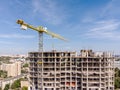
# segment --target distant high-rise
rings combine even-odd
[[[36,90],[114,90],[114,59],[112,55],[112,54],[104,52],[98,53],[92,52],[92,50],[81,50],[81,52],[79,55],[75,52],[59,52],[55,51],[47,52],[40,53],[42,52],[31,52],[29,53],[30,63],[30,74],[29,72],[30,81],[35,89]]]

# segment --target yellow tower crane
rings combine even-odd
[[[53,37],[66,41],[66,39],[65,39],[61,36],[52,32],[48,31],[45,27],[39,26],[40,27],[35,27],[26,23],[22,20],[18,19],[20,20],[17,20],[17,24],[21,24],[20,25],[23,30],[27,30],[27,28],[29,28],[38,32],[39,34],[39,53],[40,51],[43,55],[43,33],[47,34]],[[42,87],[43,82],[42,84],[43,80],[42,82],[42,76],[43,70],[42,69],[43,65],[42,61],[43,63],[43,59],[39,59],[41,60],[38,60],[37,64],[38,63],[37,67],[38,65],[38,70],[41,70],[39,71],[38,71],[38,79],[40,79],[41,86],[41,90],[43,90]],[[39,75],[40,72],[42,74]],[[43,56],[44,55],[40,56],[43,57]],[[34,82],[33,85],[34,87]]]
[[[17,24],[20,24],[22,29],[24,30],[28,30],[26,29],[29,28],[38,32],[39,34],[39,52],[42,52],[43,50],[43,33],[45,33],[55,38],[56,38],[66,41],[66,39],[65,39],[61,36],[52,32],[48,31],[47,28],[41,26],[37,27],[35,27],[26,23],[22,20],[18,19],[20,20],[17,20]]]

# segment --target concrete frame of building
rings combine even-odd
[[[46,52],[30,52],[29,54],[30,64],[29,62],[30,67],[29,68],[30,70],[29,75],[30,81],[33,85],[35,88],[35,90],[114,90],[114,58],[112,54],[108,52],[104,52],[96,53],[91,50],[81,50],[81,52],[78,56],[76,52],[60,52],[56,51]]]

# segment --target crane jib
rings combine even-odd
[[[65,41],[67,40],[65,39],[61,36],[57,34],[47,30],[47,29],[41,26],[37,27],[35,27],[26,23],[22,20],[18,19],[20,20],[17,20],[17,23],[21,25],[22,29],[25,30],[28,28],[29,28],[33,30],[38,31],[38,32],[43,33],[43,32],[53,37],[53,38],[57,38]]]

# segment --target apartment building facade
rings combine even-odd
[[[96,53],[91,50],[81,50],[80,54],[78,54],[75,52],[60,52],[56,51],[46,52],[31,52],[29,53],[30,65],[29,69],[30,71],[29,75],[30,79],[30,82],[35,89],[36,90],[114,90],[114,56],[113,58],[112,54],[103,52],[99,53]]]
[[[0,65],[0,70],[7,71],[7,75],[8,77],[11,76],[15,77],[16,76],[21,75],[21,62],[17,61],[19,62],[10,63],[6,64],[7,63],[2,63],[4,64]]]

